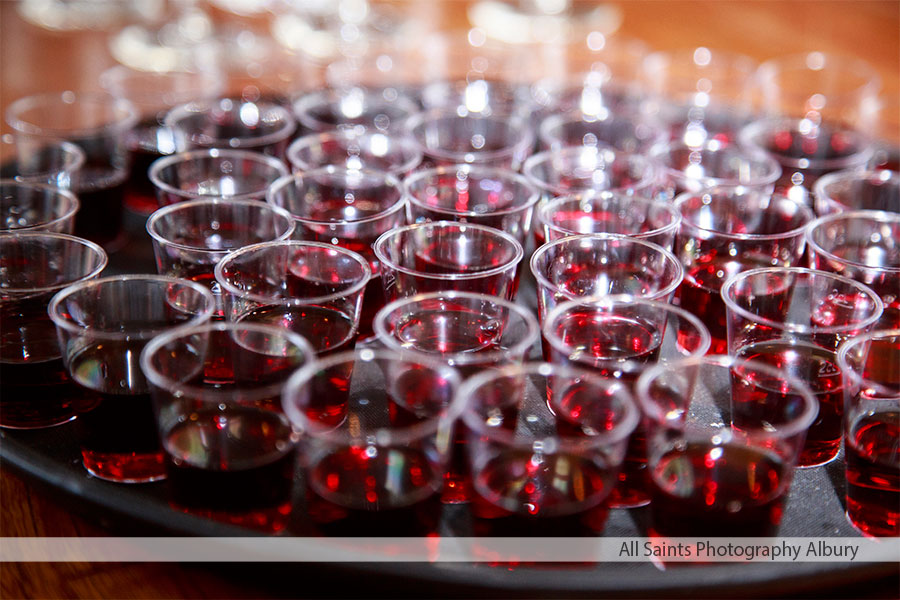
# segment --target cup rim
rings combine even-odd
[[[193,281],[164,275],[142,274],[126,274],[109,276],[80,282],[63,289],[52,298],[48,307],[48,315],[58,330],[63,330],[75,336],[89,336],[93,338],[105,340],[117,340],[125,338],[132,340],[148,340],[170,329],[180,329],[208,321],[215,309],[216,303],[211,291],[206,287]],[[91,326],[80,326],[65,318],[59,314],[59,307],[64,300],[86,289],[114,283],[123,283],[129,281],[142,281],[170,285],[178,285],[189,288],[198,293],[206,300],[206,306],[185,322],[177,325],[168,325],[150,330],[142,330],[138,332],[125,332],[121,330],[99,330]]]
[[[62,151],[63,155],[63,164],[59,172],[73,174],[83,166],[86,160],[85,152],[76,144],[63,139],[46,138],[46,141],[51,143],[46,146],[54,146]],[[44,183],[55,171],[46,171],[35,174],[19,174],[6,179],[12,179],[20,183]],[[4,134],[0,139],[0,143],[14,147],[16,146],[15,139],[15,134]],[[14,161],[18,162],[19,158],[17,149],[16,148]]]
[[[307,134],[294,139],[288,147],[285,156],[291,168],[297,171],[306,172],[327,166],[327,164],[311,164],[297,156],[300,150],[318,145],[322,145],[330,141],[348,141],[370,139],[376,135],[388,137],[391,145],[397,144],[401,147],[403,152],[412,155],[404,162],[387,169],[387,173],[398,177],[413,170],[422,161],[423,155],[420,149],[409,136],[389,135],[380,131],[365,130],[360,132],[352,129],[335,129],[326,131]]]
[[[854,182],[869,182],[877,180],[887,185],[892,184],[900,190],[900,173],[887,169],[878,168],[874,169],[866,169],[861,171],[856,169],[846,169],[827,173],[816,180],[813,186],[813,194],[817,207],[820,202],[830,207],[832,211],[828,215],[836,213],[867,209],[855,209],[840,202],[828,192],[828,187],[835,183]]]
[[[297,409],[293,398],[299,388],[327,369],[342,364],[350,362],[355,365],[358,359],[369,363],[379,360],[397,361],[406,364],[422,365],[449,382],[453,387],[453,396],[449,404],[435,414],[422,421],[393,430],[388,427],[380,427],[367,438],[372,440],[375,445],[381,447],[409,444],[437,432],[442,425],[455,421],[462,410],[463,402],[457,397],[460,386],[460,377],[455,370],[444,363],[431,358],[419,357],[412,359],[392,350],[379,348],[362,348],[325,356],[306,364],[295,372],[287,381],[283,388],[282,399],[282,407],[293,427],[308,435],[331,444],[344,444],[356,438],[338,428],[326,426],[308,418],[302,411]]]
[[[159,71],[145,71],[133,68],[123,64],[116,64],[104,70],[99,77],[99,83],[102,88],[114,97],[122,98],[136,104],[153,104],[168,105],[164,98],[169,91],[165,89],[158,89],[155,93],[150,91],[136,95],[129,92],[126,83],[135,79],[145,79],[159,81],[166,79],[182,78],[188,81],[196,82],[193,87],[200,92],[199,97],[214,98],[219,96],[222,91],[221,80],[211,72],[204,70],[193,71],[183,70]],[[182,104],[196,99],[199,94],[188,94],[176,104]],[[209,93],[204,92],[211,89]]]
[[[242,199],[227,199],[219,197],[203,197],[195,199],[179,202],[162,207],[153,212],[147,219],[145,229],[152,240],[161,245],[168,247],[197,252],[226,254],[237,249],[213,249],[185,244],[171,241],[156,229],[157,223],[172,213],[191,209],[198,206],[241,206],[251,209],[264,209],[269,210],[286,221],[288,225],[286,230],[271,241],[278,241],[289,239],[293,234],[295,225],[293,220],[287,211],[279,207],[266,204],[256,200]]]
[[[544,318],[541,328],[541,333],[548,344],[555,350],[563,354],[569,354],[570,350],[564,346],[552,330],[551,326],[558,316],[572,308],[579,306],[586,306],[600,308],[613,308],[617,306],[625,307],[639,305],[674,314],[680,319],[688,322],[699,333],[700,343],[698,349],[691,353],[691,357],[705,355],[711,345],[711,335],[708,329],[698,317],[677,306],[664,301],[637,297],[626,294],[612,294],[604,296],[590,296],[562,302],[548,312]],[[626,359],[627,364],[647,366],[631,359]]]
[[[502,378],[520,376],[526,377],[535,374],[544,378],[555,374],[580,379],[587,379],[605,390],[609,390],[619,397],[625,410],[622,420],[612,430],[601,432],[589,438],[574,438],[570,436],[561,436],[557,441],[557,453],[573,453],[597,448],[626,440],[637,426],[641,418],[639,409],[634,398],[625,385],[619,381],[605,378],[586,368],[536,361],[531,361],[520,364],[508,365],[494,369],[485,370],[464,381],[457,392],[464,407],[461,417],[466,426],[478,435],[508,447],[532,450],[534,439],[516,440],[515,432],[487,427],[483,420],[471,410],[471,399],[475,397],[478,389],[491,382]]]
[[[148,169],[148,178],[154,186],[166,193],[187,199],[224,198],[232,200],[255,199],[259,201],[270,185],[288,173],[286,165],[280,160],[257,151],[241,149],[208,148],[191,150],[164,156],[155,160]],[[218,194],[201,194],[175,187],[160,178],[160,172],[166,168],[192,160],[197,158],[226,159],[245,160],[261,164],[278,172],[278,176],[261,189],[231,196],[225,196]]]
[[[357,253],[337,245],[316,242],[285,239],[248,245],[231,251],[218,262],[214,268],[215,278],[223,290],[234,296],[260,303],[288,305],[299,305],[320,304],[342,299],[364,290],[373,275],[368,260]],[[238,288],[225,278],[224,273],[225,263],[241,256],[259,252],[264,253],[268,248],[318,248],[342,254],[358,263],[363,269],[363,277],[351,286],[338,292],[322,296],[304,297],[289,297],[279,298],[253,293],[248,293]]]
[[[40,238],[53,238],[82,246],[91,250],[98,260],[98,264],[88,272],[64,283],[36,288],[17,288],[3,287],[3,294],[38,294],[59,291],[80,282],[92,280],[98,276],[108,264],[108,256],[101,246],[89,240],[71,235],[46,231],[30,231],[18,232],[14,231],[0,233],[0,242],[4,239],[21,238],[29,239]]]
[[[539,271],[537,264],[541,257],[556,246],[569,243],[595,240],[614,241],[622,241],[643,246],[660,254],[665,262],[674,265],[676,276],[672,282],[648,296],[638,296],[650,300],[654,300],[667,297],[677,289],[683,280],[684,272],[684,267],[673,253],[654,243],[620,234],[583,234],[564,237],[544,244],[533,252],[530,262],[530,269],[536,280],[537,284],[560,293],[569,299],[578,299],[583,298],[560,290]]]
[[[729,233],[702,227],[697,225],[685,217],[681,207],[690,199],[703,196],[708,194],[712,197],[723,188],[710,188],[695,192],[685,192],[679,195],[673,200],[673,204],[682,215],[680,229],[687,229],[693,231],[708,233],[720,238],[745,241],[761,241],[784,240],[802,236],[815,219],[815,215],[810,208],[803,203],[784,194],[773,193],[760,194],[770,201],[774,200],[789,202],[798,208],[805,217],[805,222],[801,225],[788,231],[768,234],[740,233]],[[736,203],[737,199],[727,194],[731,188],[725,188],[723,197],[727,201]]]
[[[531,155],[524,162],[522,168],[523,175],[532,183],[541,190],[556,196],[579,192],[590,191],[594,188],[586,188],[579,190],[575,190],[550,183],[539,178],[535,174],[535,169],[556,157],[566,158],[570,155],[579,155],[585,152],[612,154],[612,162],[619,158],[624,158],[632,164],[636,163],[643,168],[642,178],[634,185],[611,187],[596,191],[619,192],[636,195],[651,188],[658,183],[658,168],[650,159],[641,154],[627,152],[618,150],[607,144],[601,143],[595,146],[563,146],[542,151]]]
[[[65,199],[64,212],[51,220],[36,224],[17,228],[4,229],[0,227],[0,233],[8,233],[46,230],[60,224],[69,219],[73,218],[80,208],[80,202],[75,194],[68,190],[47,184],[29,182],[20,180],[15,178],[0,179],[0,186],[19,186],[53,193]]]
[[[397,352],[426,357],[436,360],[446,360],[452,366],[489,362],[509,356],[525,356],[540,334],[540,328],[536,318],[531,312],[520,305],[499,297],[479,293],[451,290],[425,293],[397,299],[387,304],[378,311],[373,319],[373,328],[377,338],[392,350]],[[413,348],[406,348],[389,332],[385,321],[390,313],[411,304],[431,300],[445,299],[468,299],[489,302],[501,306],[522,319],[526,325],[527,331],[525,338],[512,344],[509,349],[472,353],[462,352],[438,355]]]
[[[883,303],[879,296],[867,286],[852,279],[824,271],[798,267],[764,267],[739,272],[729,277],[720,290],[720,294],[728,310],[747,320],[782,332],[802,334],[836,334],[845,333],[849,330],[866,330],[880,319],[883,311]],[[768,274],[789,274],[804,275],[810,278],[820,277],[853,287],[873,300],[875,312],[870,316],[857,323],[851,325],[829,326],[819,326],[796,323],[779,322],[751,312],[738,305],[730,293],[738,283],[751,277],[764,276]]]
[[[448,221],[435,221],[408,225],[392,229],[380,235],[372,245],[374,253],[380,262],[394,270],[405,274],[425,279],[452,281],[475,280],[500,274],[519,264],[524,256],[524,250],[521,243],[508,233],[489,226],[464,222]],[[502,239],[512,245],[515,251],[515,257],[500,266],[472,273],[453,273],[433,274],[417,270],[398,264],[384,251],[384,247],[393,236],[404,234],[408,232],[429,227],[434,228],[454,227],[464,229],[470,228]]]
[[[248,137],[234,136],[227,138],[214,138],[207,144],[190,144],[190,145],[209,149],[222,148],[252,150],[261,148],[288,139],[296,131],[297,121],[291,111],[277,103],[261,100],[251,102],[241,98],[224,97],[211,100],[196,100],[173,107],[164,117],[163,124],[173,131],[183,131],[178,122],[187,117],[198,115],[202,116],[213,107],[221,105],[225,100],[235,104],[253,104],[264,110],[274,112],[283,120],[283,124],[280,128],[265,135]]]
[[[464,116],[460,116],[456,111],[448,108],[433,108],[410,115],[403,123],[403,129],[423,151],[423,155],[435,157],[439,160],[455,164],[471,162],[478,164],[483,163],[490,163],[507,158],[515,159],[518,154],[530,148],[534,140],[534,133],[525,118],[513,113],[493,113],[489,115],[478,113],[468,113]],[[454,151],[437,148],[430,148],[420,140],[414,132],[417,128],[428,123],[432,123],[442,119],[458,119],[502,122],[513,131],[518,133],[518,139],[503,147],[496,150],[462,151]],[[474,157],[472,161],[467,161],[466,157],[470,155]]]
[[[868,136],[857,130],[844,127],[840,129],[850,131],[863,141],[858,151],[847,156],[835,158],[812,159],[804,157],[797,158],[778,155],[777,159],[780,164],[797,169],[806,169],[813,168],[831,171],[852,168],[856,165],[864,165],[875,152],[869,141]],[[758,138],[772,129],[788,129],[792,131],[798,130],[800,123],[806,120],[802,118],[780,117],[765,117],[756,120],[744,126],[738,133],[738,142],[745,147],[771,154],[767,149],[758,142]],[[826,122],[823,127],[831,127]]]
[[[405,208],[406,203],[401,182],[397,177],[387,172],[365,168],[361,169],[349,169],[332,165],[328,165],[311,170],[287,174],[279,178],[270,184],[266,192],[266,202],[271,205],[284,208],[276,198],[276,194],[289,185],[298,182],[302,183],[304,178],[313,178],[323,174],[330,175],[342,173],[354,173],[381,179],[384,185],[394,188],[398,191],[398,198],[396,202],[380,212],[355,220],[322,221],[299,216],[287,209],[294,220],[307,226],[329,224],[352,225],[359,225],[371,223],[384,219]]]
[[[469,163],[459,163],[459,164],[440,166],[415,171],[403,179],[403,190],[408,202],[426,210],[453,216],[472,217],[488,217],[508,215],[526,211],[534,206],[540,199],[540,191],[522,175],[510,169]],[[492,177],[510,182],[522,187],[529,193],[524,203],[498,210],[482,213],[471,211],[458,211],[446,208],[427,205],[411,190],[413,184],[431,177],[462,172],[481,177]]]
[[[866,342],[870,342],[879,338],[900,338],[900,328],[894,328],[892,329],[875,329],[848,339],[843,342],[838,349],[837,354],[837,361],[843,377],[848,378],[854,385],[860,385],[864,381],[869,381],[868,385],[877,389],[881,390],[885,389],[882,384],[869,380],[858,373],[856,369],[849,363],[848,356],[852,348]]]
[[[110,131],[116,133],[128,131],[136,125],[139,119],[138,113],[133,103],[104,92],[66,90],[61,92],[41,93],[20,98],[9,105],[6,111],[6,120],[9,126],[21,134],[67,140],[83,138],[105,131]],[[99,126],[67,129],[43,127],[19,117],[20,113],[28,109],[43,105],[50,105],[54,103],[73,104],[78,100],[113,106],[115,110],[124,112],[121,118]]]
[[[790,374],[755,360],[743,359],[728,355],[718,354],[684,358],[651,366],[639,376],[635,386],[635,397],[643,415],[649,420],[664,427],[668,422],[666,415],[661,413],[658,407],[649,397],[650,385],[653,380],[663,373],[669,371],[687,371],[692,368],[706,366],[732,368],[746,365],[751,369],[762,372],[768,376],[785,379],[790,383],[794,391],[792,395],[800,395],[806,404],[803,412],[775,433],[763,428],[746,430],[751,434],[758,431],[763,432],[767,435],[775,435],[779,438],[787,438],[806,430],[814,421],[818,413],[818,402],[804,381]],[[693,386],[691,386],[691,399],[693,399]]]
[[[277,335],[287,339],[290,343],[299,348],[303,356],[302,367],[316,362],[315,354],[309,342],[298,334],[288,329],[267,324],[240,322],[208,321],[194,326],[184,326],[171,329],[156,336],[145,346],[140,355],[140,366],[145,378],[151,386],[170,393],[175,391],[191,398],[200,399],[213,398],[207,402],[220,402],[222,398],[234,397],[235,391],[227,389],[216,389],[180,381],[164,375],[154,368],[151,357],[165,345],[194,335],[216,332],[239,331],[252,331]],[[248,400],[269,398],[273,396],[279,396],[287,380],[240,393],[241,397]]]
[[[548,230],[562,235],[559,237],[569,237],[575,235],[593,235],[591,234],[580,234],[550,223],[548,215],[559,207],[571,202],[577,201],[581,202],[611,198],[619,201],[635,204],[646,204],[648,208],[656,208],[668,213],[672,218],[671,223],[646,232],[622,234],[614,234],[639,239],[647,239],[670,232],[677,233],[682,220],[682,216],[672,203],[650,198],[605,190],[594,191],[586,189],[586,191],[558,196],[538,208],[536,218],[539,224]]]
[[[900,263],[896,266],[877,266],[842,258],[824,249],[814,238],[814,232],[819,228],[838,220],[869,219],[876,222],[897,222],[900,226],[900,213],[890,213],[885,211],[867,210],[855,210],[836,213],[817,218],[808,224],[805,230],[806,243],[810,246],[812,256],[820,255],[831,261],[852,266],[856,268],[885,273],[900,273]]]
[[[692,152],[726,153],[733,152],[750,161],[757,163],[764,168],[764,173],[748,181],[744,181],[731,177],[723,177],[705,176],[698,180],[704,188],[719,187],[755,188],[763,186],[775,185],[782,175],[782,169],[778,162],[772,156],[756,147],[742,146],[736,144],[724,143],[714,139],[707,139],[700,145],[688,144],[681,140],[677,140],[652,148],[647,155],[653,160],[666,175],[681,181],[698,181],[685,175],[683,170],[679,170],[663,162],[675,150],[686,149]]]
[[[334,129],[334,125],[309,116],[310,107],[320,105],[329,105],[343,97],[339,89],[327,89],[301,95],[290,104],[293,113],[300,125],[309,130],[316,132],[322,132]],[[395,106],[406,115],[400,118],[400,122],[420,111],[414,101],[403,94],[399,92],[397,98],[390,100],[382,98],[376,98],[379,105]],[[351,86],[345,89],[360,89],[366,97],[372,96],[372,89],[365,86]],[[337,128],[348,128],[361,126],[367,131],[371,130],[373,126],[348,123],[341,125]],[[393,123],[387,128],[388,132],[396,127]]]

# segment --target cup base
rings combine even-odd
[[[104,480],[119,483],[148,483],[166,479],[166,472],[164,462],[164,455],[162,451],[149,453],[104,453],[82,449],[82,462],[85,469],[93,476]]]

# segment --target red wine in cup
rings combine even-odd
[[[783,500],[787,487],[783,482],[791,473],[777,457],[754,448],[738,445],[713,445],[690,442],[665,453],[651,469],[651,535],[665,537],[741,537],[774,536],[780,522],[783,510]]]
[[[147,393],[131,393],[129,389],[120,386],[120,381],[129,381],[129,374],[121,371],[121,355],[132,351],[115,342],[106,341],[89,345],[69,359],[69,371],[73,379],[98,401],[95,408],[81,415],[78,420],[81,438],[83,464],[88,471],[98,477],[114,481],[140,482],[157,480],[165,477],[164,463],[151,396]]]
[[[273,533],[285,529],[291,510],[291,492],[295,460],[290,425],[284,416],[274,412],[250,407],[234,407],[224,411],[208,410],[192,414],[190,419],[181,422],[163,435],[169,486],[174,507],[190,513],[241,526]]]
[[[92,172],[91,166],[85,165],[77,178],[78,181],[90,182],[90,185],[82,185],[73,190],[79,198],[80,208],[75,217],[74,235],[88,239],[108,249],[117,249],[124,241],[123,222],[123,212],[126,183],[126,172],[112,178],[106,171]]]
[[[845,439],[847,494],[847,514],[850,521],[866,535],[895,537],[900,536],[900,445],[900,414],[893,411],[862,415],[849,424]]]
[[[354,349],[358,333],[351,318],[343,312],[325,307],[309,305],[301,306],[267,305],[259,307],[240,315],[236,320],[277,326],[298,333],[310,342],[318,357]],[[347,405],[352,368],[331,369],[332,376],[325,383],[318,378],[313,380],[313,384],[328,389],[318,389],[311,394],[311,402],[307,409],[307,417],[323,424],[336,426],[345,419],[347,412]]]

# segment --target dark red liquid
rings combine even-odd
[[[89,408],[93,403],[78,386],[71,381],[60,354],[55,325],[50,319],[46,309],[51,294],[37,294],[23,299],[6,298],[0,304],[0,382],[0,426],[14,428],[46,427],[63,423],[74,419],[79,411]],[[2,256],[0,267],[26,272],[30,265],[19,264]]]
[[[114,342],[103,342],[90,345],[69,359],[69,371],[73,379],[98,401],[96,407],[80,416],[78,421],[81,438],[83,464],[88,471],[99,478],[122,482],[142,482],[159,480],[165,477],[164,461],[151,396],[128,387],[129,382],[143,380],[140,376],[127,370],[138,368],[137,361],[123,361],[120,355],[134,351]]]
[[[308,340],[319,357],[354,349],[358,333],[350,316],[337,310],[318,306],[294,306],[273,305],[260,307],[239,316],[237,320],[273,325],[293,331]],[[336,368],[331,370],[332,375],[326,383],[319,378],[313,378],[312,385],[321,387],[313,391],[310,401],[306,407],[307,417],[324,424],[337,426],[345,419],[347,412],[347,405],[352,367],[340,370]]]
[[[817,179],[828,172],[840,169],[862,166],[866,159],[864,141],[860,135],[850,130],[836,129],[832,130],[822,127],[816,135],[804,135],[795,130],[783,130],[771,133],[762,145],[781,165],[783,169],[782,177],[776,184],[776,192],[783,192],[797,185],[791,180],[797,172],[802,173],[802,186],[807,190],[812,190],[813,185]],[[811,160],[812,165],[801,169],[796,166],[799,159]],[[829,161],[823,166],[820,161]],[[854,161],[854,156],[860,157]]]
[[[814,394],[819,406],[818,416],[808,430],[804,447],[798,460],[798,466],[810,466],[823,464],[835,458],[839,450],[842,432],[843,398],[842,378],[834,352],[809,343],[791,343],[785,340],[775,340],[752,345],[739,349],[738,357],[760,362],[774,368],[782,373],[793,375],[806,383]],[[754,402],[757,395],[767,395],[778,392],[762,384],[759,386],[734,386],[734,402]]]
[[[473,484],[478,494],[491,505],[506,511],[530,518],[546,517],[551,518],[565,517],[584,512],[594,507],[607,496],[616,481],[612,470],[591,460],[570,454],[545,454],[543,462],[533,460],[534,452],[505,449],[501,454],[489,460],[474,476]]]
[[[133,143],[129,149],[129,153],[131,164],[131,173],[125,187],[124,196],[125,206],[132,211],[142,215],[148,215],[160,207],[156,193],[156,189],[150,180],[148,174],[149,168],[154,161],[166,155],[158,150],[139,143]]]
[[[75,217],[74,234],[98,243],[108,250],[116,250],[125,243],[123,228],[124,201],[126,185],[126,179],[111,180],[104,174],[90,175],[90,167],[84,167],[78,180],[91,181],[92,177],[98,180],[94,185],[80,187],[74,190],[80,202],[80,208]]]
[[[866,535],[875,536],[900,536],[900,415],[896,412],[882,412],[866,415],[850,424],[845,440],[847,491],[847,514],[852,523]]]
[[[91,408],[94,403],[93,399],[71,381],[61,357],[44,361],[0,362],[0,382],[2,382],[2,395],[0,395],[0,426],[10,428],[21,428],[25,429],[52,426],[71,421],[80,413]]]
[[[728,354],[727,333],[727,310],[720,291],[726,280],[739,272],[756,268],[773,266],[773,260],[764,256],[755,256],[749,253],[739,253],[737,257],[720,256],[714,249],[696,259],[696,264],[685,271],[684,280],[676,292],[676,302],[680,307],[698,317],[709,330],[711,337],[711,344],[707,354]]]
[[[787,486],[782,482],[791,475],[784,465],[774,456],[750,447],[727,445],[716,446],[688,442],[681,448],[671,450],[663,455],[651,471],[651,535],[666,537],[741,537],[774,536],[781,519],[783,499]]]
[[[118,482],[142,482],[159,480],[165,477],[162,453],[150,394],[98,394],[98,403],[95,408],[81,415],[78,420],[82,438],[82,455],[84,467],[96,477]]]
[[[222,411],[208,410],[191,414],[189,419],[181,422],[165,434],[164,444],[169,485],[173,506],[187,512],[237,525],[270,532],[284,530],[291,511],[291,492],[294,468],[294,456],[290,425],[282,415],[274,412],[247,407],[237,407]]]
[[[349,508],[328,501],[314,493],[309,492],[306,499],[306,513],[315,525],[323,534],[331,536],[357,537],[361,536],[376,537],[419,537],[437,534],[442,507],[437,496],[432,496],[408,506],[397,508],[386,508],[369,510]]]

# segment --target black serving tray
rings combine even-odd
[[[365,597],[390,590],[421,595],[513,596],[710,597],[797,597],[862,597],[873,594],[887,598],[900,589],[900,567],[895,563],[745,563],[677,564],[663,571],[647,562],[630,563],[499,565],[467,563],[344,563],[314,567],[287,563],[241,569],[247,575],[268,569],[263,576],[252,576],[256,586],[290,590],[298,574],[315,574],[319,586],[324,576],[337,575],[340,589],[355,589],[343,573],[377,574],[380,584],[368,583],[356,593]],[[14,469],[39,486],[49,488],[61,503],[108,530],[111,535],[162,535],[227,537],[256,536],[258,532],[186,514],[170,507],[166,482],[130,485],[110,483],[88,475],[81,465],[77,421],[48,429],[27,431],[0,430],[0,458],[3,469]],[[779,534],[785,537],[860,537],[844,516],[844,479],[842,457],[825,466],[796,471]],[[131,214],[129,226],[133,241],[122,251],[112,255],[106,274],[155,271],[149,238],[143,230],[143,220]],[[610,511],[603,535],[611,537],[641,537],[646,536],[647,508]],[[445,508],[440,531],[446,535],[466,535],[467,514],[464,507]],[[302,510],[295,510],[294,521],[282,535],[311,535]],[[524,276],[520,297],[534,297],[533,284]],[[523,537],[537,534],[522,530]],[[240,571],[228,568],[230,576]]]

